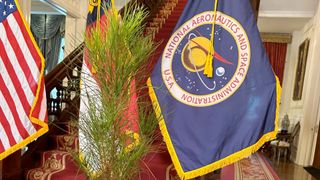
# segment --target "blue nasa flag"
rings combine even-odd
[[[249,0],[239,0],[219,1],[215,12],[215,0],[203,0],[199,1],[191,0],[187,4],[165,48],[161,57],[158,61],[149,80],[150,94],[157,115],[160,119],[160,127],[177,172],[181,179],[188,179],[208,173],[246,157],[258,150],[264,143],[275,138],[278,129],[277,124],[281,89],[279,82],[270,65],[258,31],[256,22]],[[204,72],[208,56],[212,58],[212,78],[207,77]],[[216,25],[212,34],[213,23]],[[210,41],[212,36],[215,41]],[[211,49],[213,42],[215,47]]]

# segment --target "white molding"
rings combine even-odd
[[[67,15],[65,13],[57,12],[46,12],[48,11],[44,12],[36,11],[31,11],[31,14],[41,14],[54,15]]]
[[[260,10],[258,16],[261,17],[265,17],[282,18],[312,18],[314,16],[315,12],[313,11],[274,11]]]
[[[79,4],[75,4],[69,1],[63,0],[42,0],[45,1],[53,6],[57,9],[58,9],[68,15],[73,17],[74,18],[81,18],[82,16],[81,12],[79,12]]]
[[[50,14],[63,15],[67,15],[67,13],[65,9],[52,2],[50,2],[46,0],[38,0],[41,2],[53,9],[53,10],[57,12],[45,12],[46,14]],[[32,11],[32,14],[39,14],[42,12],[36,12]]]

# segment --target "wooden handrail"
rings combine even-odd
[[[126,4],[124,8],[123,8],[119,11],[121,15],[122,14],[125,8],[126,7],[135,3],[136,4],[144,5],[147,8],[151,10],[155,10],[156,8],[156,6],[157,8],[159,4],[164,2],[166,0],[132,0]]]
[[[126,4],[125,7],[122,8],[119,12],[122,16],[125,10],[127,6],[128,7],[134,4],[142,5],[146,8],[149,13],[149,17],[144,21],[147,22],[151,19],[148,19],[153,15],[157,13],[159,9],[157,8],[161,5],[160,4],[165,2],[165,0],[132,0]]]
[[[83,54],[84,42],[66,57],[63,62],[59,64],[49,73],[45,77],[47,97],[48,115],[51,116],[55,116],[54,119],[59,119],[60,115],[64,108],[68,106],[73,99],[74,98],[79,95],[80,86],[79,86],[82,61],[83,61]]]
[[[59,64],[51,71],[45,76],[46,89],[47,87],[47,90],[49,85],[49,88],[53,86],[56,78],[58,76],[65,76],[63,75],[64,71],[65,71],[69,69],[70,65],[75,63],[74,60],[76,60],[78,55],[82,52],[84,47],[84,43],[82,43],[73,51]]]
[[[50,136],[54,135],[60,130],[57,129],[55,124],[62,122],[71,118],[76,120],[79,113],[80,97],[79,93],[80,87],[80,80],[81,68],[83,60],[83,55],[84,43],[79,46],[72,52],[59,64],[49,73],[45,77],[47,97],[48,113],[49,117],[49,132],[45,134],[33,142],[28,145],[28,150],[21,158],[21,167],[22,171],[23,171],[39,166],[38,161],[36,158],[36,152],[42,151],[46,150],[50,148],[50,144],[48,144]]]

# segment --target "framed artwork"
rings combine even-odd
[[[306,39],[301,45],[300,43],[299,49],[298,62],[297,66],[295,79],[294,84],[293,100],[296,101],[301,100],[302,96],[304,80],[306,67],[308,54],[309,44],[310,40],[308,39]]]

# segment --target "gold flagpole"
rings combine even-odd
[[[100,25],[101,11],[101,0],[98,0],[97,14],[97,26],[100,30]]]
[[[115,0],[111,0],[111,2],[112,10],[117,19],[118,19],[118,11],[115,4]]]
[[[210,78],[214,77],[213,76],[213,57],[215,52],[214,48],[214,44],[215,26],[215,21],[217,12],[218,0],[215,0],[214,11],[214,19],[212,25],[212,29],[210,42],[210,47],[208,49],[208,53],[206,58],[206,62],[204,70],[204,75],[205,75]]]

